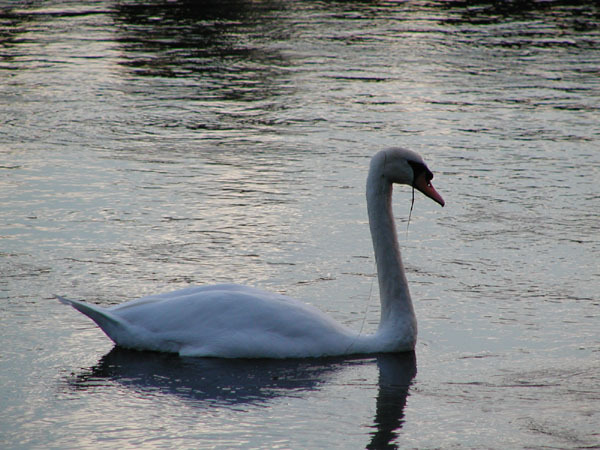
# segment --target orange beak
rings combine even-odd
[[[445,205],[445,201],[441,196],[435,189],[431,183],[427,178],[425,173],[421,173],[414,181],[414,187],[428,197],[432,199],[438,203],[443,207]]]

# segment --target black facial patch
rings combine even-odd
[[[420,162],[412,161],[407,161],[413,170],[413,186],[415,181],[421,174],[425,174],[426,181],[429,182],[433,179],[433,174],[426,165]]]

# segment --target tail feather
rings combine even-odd
[[[69,305],[90,318],[103,330],[106,335],[118,345],[122,345],[123,341],[127,341],[127,338],[130,334],[130,330],[126,322],[112,314],[104,308],[94,305],[75,300],[67,299],[56,294],[55,296],[61,303]]]

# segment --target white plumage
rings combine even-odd
[[[119,346],[136,349],[179,353],[186,356],[206,356],[232,358],[282,358],[407,351],[414,349],[417,333],[416,320],[401,259],[391,207],[392,183],[409,184],[442,205],[445,203],[430,183],[432,175],[419,155],[409,150],[395,148],[379,152],[372,159],[367,184],[367,199],[369,220],[376,258],[380,290],[381,307],[381,320],[377,333],[370,335],[361,335],[338,323],[315,307],[286,296],[260,290],[252,287],[230,284],[193,287],[166,293],[145,297],[107,308],[58,297],[61,302],[72,306],[95,321],[106,334]]]

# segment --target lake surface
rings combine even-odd
[[[600,8],[593,2],[311,2],[75,1],[16,1],[0,8],[0,447],[5,448],[531,448],[600,448]],[[409,224],[411,189],[396,188],[394,203],[403,255],[419,322],[419,339],[415,354],[280,361],[226,361],[118,350],[90,320],[52,299],[55,293],[104,305],[196,284],[240,282],[302,298],[356,330],[375,331],[379,316],[377,283],[365,208],[364,185],[370,155],[392,145],[420,151],[435,174],[435,185],[448,203],[444,209],[418,194]]]

